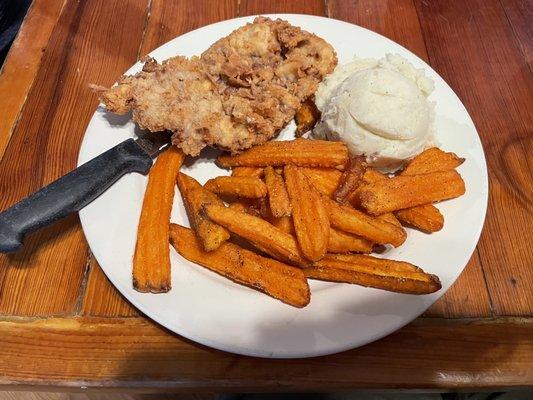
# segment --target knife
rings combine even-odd
[[[14,205],[0,213],[0,253],[16,252],[22,248],[24,236],[28,233],[48,225],[74,212],[78,211],[97,198],[125,174],[133,172],[147,174],[153,163],[153,159],[170,145],[170,133],[163,132],[150,134],[136,139],[129,139],[108,150]]]

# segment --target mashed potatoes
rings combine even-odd
[[[370,165],[383,168],[394,169],[402,165],[403,161],[412,157],[433,144],[432,126],[434,110],[434,105],[426,99],[433,90],[433,82],[401,56],[389,54],[381,60],[369,59],[357,59],[350,63],[339,67],[320,85],[316,93],[315,103],[322,114],[321,119],[313,131],[313,137],[344,141],[347,145],[352,155],[365,155]]]

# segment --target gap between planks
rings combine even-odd
[[[65,8],[66,0],[57,1],[51,0],[34,0],[30,6],[23,21],[0,70],[0,93],[10,92],[10,95],[0,97],[0,109],[2,109],[2,116],[0,120],[0,161],[3,156],[13,133],[19,121],[27,99],[35,80],[43,55],[56,24]]]

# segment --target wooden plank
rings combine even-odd
[[[54,29],[18,125],[15,130],[0,164],[0,210],[5,208],[75,167],[80,143],[88,122],[98,103],[96,95],[89,90],[88,83],[109,85],[128,67],[135,61],[147,12],[147,0],[131,0],[125,1],[94,0],[82,2],[69,1]],[[14,256],[0,255],[0,312],[18,315],[39,315],[62,314],[73,312],[78,301],[81,284],[87,262],[87,247],[75,215],[33,235],[22,252]]]
[[[458,94],[471,114],[483,142],[488,162],[490,191],[487,218],[478,248],[495,313],[499,315],[531,315],[533,311],[533,275],[530,270],[533,262],[530,239],[533,228],[531,188],[533,159],[531,154],[533,123],[532,96],[533,78],[513,34],[504,11],[499,2],[474,1],[466,2],[460,8],[453,2],[443,0],[428,2],[416,0],[416,4],[431,63]],[[466,54],[469,62],[464,62]]]
[[[106,277],[101,268],[93,257],[91,257],[90,266],[90,271],[86,289],[84,295],[81,314],[85,315],[115,317],[121,317],[138,316],[140,314],[117,290]]]
[[[427,62],[428,57],[415,7],[411,0],[402,0],[394,2],[389,2],[385,0],[367,0],[357,1],[329,0],[328,5],[328,13],[330,17],[350,22],[374,31],[397,42],[411,51]],[[457,318],[487,316],[491,315],[489,298],[478,256],[474,254],[464,272],[449,291],[427,311],[427,316]]]
[[[485,317],[492,315],[489,296],[481,269],[480,265],[479,254],[475,251],[470,261],[460,276],[447,292],[422,315],[426,317],[464,318]]]
[[[16,320],[0,321],[0,336],[2,340],[0,371],[0,386],[13,385],[47,385],[48,391],[55,387],[64,388],[85,386],[89,388],[117,388],[206,392],[211,391],[320,391],[362,388],[367,389],[467,389],[509,388],[529,385],[533,379],[533,322],[516,320],[496,322],[421,320],[379,341],[361,348],[331,356],[308,359],[276,360],[238,356],[198,346],[169,333],[164,329],[141,318],[107,319],[77,317],[73,319],[54,318],[21,323]]]
[[[514,34],[523,55],[531,71],[533,67],[533,24],[530,22],[533,21],[533,2],[526,0],[499,0],[509,21],[510,26]]]
[[[30,7],[17,36],[12,45],[0,73],[0,93],[9,94],[0,97],[0,109],[2,113],[0,120],[0,160],[2,157],[28,93],[31,87],[53,29],[60,15],[66,0],[35,0]]]
[[[144,36],[141,44],[139,53],[145,55],[157,47],[182,34],[202,26],[222,20],[233,18],[237,16],[237,0],[225,0],[217,3],[217,7],[213,7],[210,0],[189,0],[177,2],[172,2],[161,0],[152,0],[149,17],[146,23]],[[137,313],[127,302],[111,285],[94,259],[91,264],[95,268],[91,268],[87,290],[84,297],[82,313],[90,315],[101,316],[129,316]]]
[[[415,7],[414,6],[412,0],[400,0],[393,2],[386,0],[328,0],[328,13],[329,17],[353,23],[378,33],[398,43],[414,53],[427,62],[427,54]]]
[[[190,0],[174,1],[152,0],[149,19],[147,23],[145,35],[142,42],[140,54],[145,55],[157,47],[182,34],[206,25],[220,21],[233,18],[237,16],[238,0],[229,0],[217,1],[216,6],[209,0]]]
[[[324,16],[326,15],[325,1],[321,0],[291,1],[293,0],[241,0],[239,8],[239,15],[242,16],[277,13],[289,13],[306,14]]]

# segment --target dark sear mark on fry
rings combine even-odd
[[[338,186],[333,195],[334,200],[341,204],[346,204],[349,197],[353,192],[361,183],[362,179],[367,167],[364,156],[358,156],[349,159],[348,164],[342,175]]]

